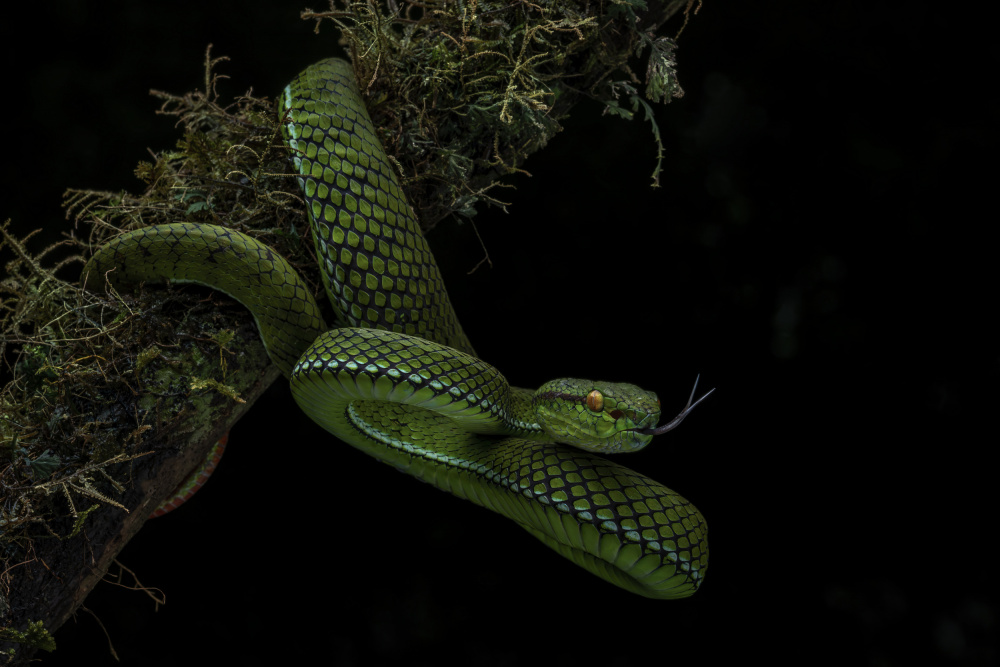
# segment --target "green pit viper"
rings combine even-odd
[[[661,412],[656,395],[629,384],[557,379],[532,392],[510,386],[496,369],[477,358],[452,308],[434,258],[374,130],[348,62],[330,58],[305,69],[278,99],[282,131],[302,188],[324,284],[341,328],[328,329],[308,286],[277,252],[236,230],[210,225],[180,223],[141,228],[118,237],[99,249],[85,267],[82,280],[92,288],[105,281],[117,286],[166,281],[199,283],[224,292],[245,305],[254,316],[270,358],[290,380],[293,397],[308,416],[343,441],[419,479],[506,516],[558,553],[621,588],[652,598],[679,598],[693,594],[704,579],[708,563],[707,524],[699,511],[683,497],[651,479],[595,454],[636,450],[679,423],[696,404],[691,401],[671,423],[655,428]]]

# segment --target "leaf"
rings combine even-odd
[[[39,456],[35,459],[28,462],[29,467],[31,468],[32,474],[35,479],[46,479],[60,467],[61,461],[59,457],[47,449]]]

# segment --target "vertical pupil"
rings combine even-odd
[[[592,390],[586,397],[586,404],[589,410],[596,412],[600,412],[603,408],[603,395],[597,390]]]

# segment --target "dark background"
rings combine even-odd
[[[602,117],[593,104],[577,107],[561,135],[526,165],[533,178],[516,178],[508,214],[486,209],[475,219],[494,264],[467,276],[482,254],[471,228],[444,222],[431,236],[457,309],[480,354],[524,387],[564,374],[630,381],[658,391],[668,409],[681,408],[696,372],[718,391],[677,430],[626,462],[690,497],[709,520],[712,552],[710,574],[699,593],[686,601],[654,602],[623,593],[559,559],[509,522],[403,476],[334,441],[298,415],[281,382],[232,433],[230,450],[215,477],[189,506],[147,526],[118,557],[146,585],[164,590],[168,603],[158,611],[145,595],[103,583],[85,604],[102,621],[124,665],[210,664],[225,658],[245,665],[322,660],[324,664],[711,664],[755,658],[769,663],[874,665],[997,664],[998,586],[995,546],[995,431],[985,423],[997,404],[994,211],[998,49],[985,19],[939,3],[731,3],[709,0],[682,34],[678,56],[685,97],[657,111],[668,154],[660,190],[647,187],[656,156],[648,124]],[[315,37],[295,2],[75,3],[55,1],[4,21],[4,198],[0,217],[56,235],[66,229],[59,198],[66,187],[139,190],[134,163],[173,145],[179,135],[146,92],[153,88],[180,93],[201,85],[205,45],[231,58],[224,95],[253,90],[274,96],[302,66],[337,52],[332,28]],[[91,614],[81,613],[55,635],[60,647],[41,664],[112,664],[107,640]]]

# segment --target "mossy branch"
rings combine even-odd
[[[422,224],[432,226],[451,213],[472,218],[479,203],[506,206],[496,192],[502,177],[520,171],[523,162],[562,129],[560,122],[581,98],[595,99],[609,107],[618,108],[623,93],[633,108],[645,102],[637,87],[644,82],[646,98],[660,103],[683,94],[676,76],[673,39],[654,33],[672,15],[682,11],[686,21],[701,5],[690,0],[661,3],[619,0],[605,5],[585,5],[568,1],[538,2],[481,0],[459,5],[441,0],[427,0],[383,7],[374,3],[331,0],[328,11],[304,11],[302,17],[316,22],[317,32],[327,20],[336,24],[366,94],[373,119],[388,153],[397,158],[408,192],[418,207]],[[647,57],[644,81],[634,73],[627,63],[631,58]],[[615,78],[623,76],[628,88]]]
[[[135,173],[147,186],[142,194],[68,190],[65,205],[76,231],[58,245],[72,251],[59,263],[47,262],[54,246],[32,254],[27,238],[18,239],[0,224],[0,250],[10,256],[0,286],[0,351],[6,375],[0,401],[0,544],[5,562],[0,574],[0,638],[18,643],[0,647],[7,660],[25,661],[33,651],[25,646],[48,648],[51,635],[81,603],[152,510],[200,461],[213,444],[276,377],[248,314],[220,297],[146,288],[137,294],[89,293],[60,277],[112,236],[129,229],[181,220],[226,225],[256,236],[282,252],[319,291],[311,243],[305,242],[304,212],[295,179],[290,175],[272,100],[246,95],[224,103],[215,90],[224,60],[206,52],[204,89],[181,95],[152,91],[162,102],[160,113],[175,117],[182,134],[175,147],[139,164]],[[652,123],[651,104],[682,95],[675,71],[674,40],[655,32],[672,15],[683,13],[685,23],[699,6],[693,1],[612,0],[606,3],[503,1],[388,0],[386,6],[369,2],[332,2],[325,12],[304,11],[303,18],[334,27],[351,58],[376,123],[426,227],[453,213],[470,218],[481,204],[507,206],[498,193],[504,177],[522,172],[524,161],[561,130],[560,121],[581,98],[599,99],[609,113],[629,118],[641,108]],[[88,544],[95,562],[84,571],[75,556],[81,543]],[[642,78],[631,67],[645,57]]]

